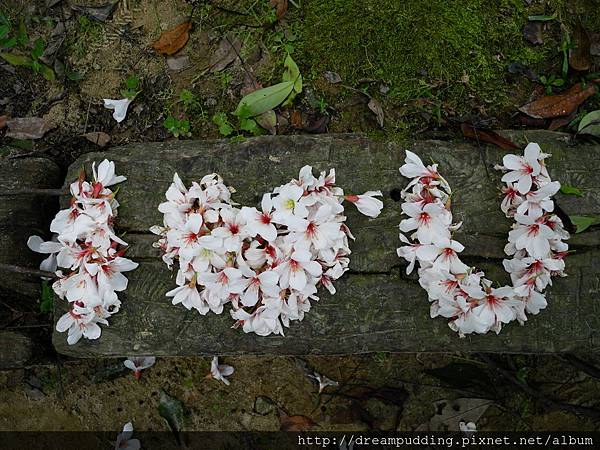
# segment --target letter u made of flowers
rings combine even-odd
[[[164,261],[170,269],[178,261],[176,281],[177,287],[167,293],[174,305],[181,304],[188,310],[194,308],[203,316],[210,311],[221,315],[226,304],[231,303],[230,313],[235,327],[264,336],[274,333],[283,335],[283,326],[288,327],[292,320],[301,320],[310,309],[312,300],[318,300],[317,287],[323,285],[331,294],[335,293],[334,282],[348,270],[350,252],[348,239],[354,239],[345,223],[343,200],[353,203],[361,213],[373,218],[378,216],[383,206],[380,191],[371,191],[361,195],[345,195],[343,190],[335,185],[335,171],[323,172],[317,177],[313,176],[312,166],[305,166],[300,170],[299,177],[263,195],[260,207],[236,207],[230,196],[234,189],[226,186],[220,176],[213,173],[192,184],[189,190],[176,173],[166,193],[166,202],[160,204],[158,210],[164,214],[164,226],[153,226],[150,230],[161,237],[154,245],[162,250]]]
[[[109,187],[126,180],[125,176],[115,176],[115,163],[104,159],[97,167],[92,163],[93,181],[86,181],[84,172],[69,186],[72,197],[69,208],[59,211],[50,226],[50,230],[54,235],[52,240],[45,242],[38,236],[31,236],[28,241],[28,245],[31,250],[50,255],[42,262],[40,269],[55,272],[57,279],[52,286],[53,290],[62,299],[69,301],[70,310],[59,319],[56,326],[57,331],[62,332],[68,331],[67,342],[71,345],[79,341],[82,336],[88,339],[98,339],[102,333],[99,324],[108,325],[107,318],[118,312],[121,304],[116,293],[127,289],[128,280],[122,273],[136,268],[138,264],[123,257],[128,244],[116,235],[113,226],[119,204],[115,198],[115,193]]]
[[[560,183],[551,180],[544,162],[549,155],[542,152],[538,144],[531,143],[525,148],[524,156],[509,154],[504,156],[503,165],[495,168],[504,171],[501,210],[514,221],[504,252],[512,258],[503,260],[504,269],[510,274],[512,285],[494,288],[484,273],[463,263],[458,255],[465,248],[451,236],[460,227],[462,223],[454,224],[450,208],[452,192],[448,182],[438,173],[437,164],[426,166],[416,154],[406,150],[406,161],[399,173],[412,180],[402,192],[402,213],[408,217],[400,222],[400,239],[404,245],[397,250],[399,256],[409,262],[406,273],[411,273],[418,261],[419,283],[427,292],[431,306],[431,317],[441,316],[449,319],[449,326],[461,336],[472,333],[501,332],[502,325],[517,319],[523,326],[528,314],[537,314],[548,305],[543,292],[555,276],[566,276],[564,259],[568,252],[568,246],[564,241],[570,237],[558,216],[553,214],[554,206],[552,198],[560,188]]]

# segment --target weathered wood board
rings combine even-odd
[[[426,293],[419,287],[415,275],[405,276],[403,263],[394,252],[399,243],[397,226],[401,217],[397,192],[408,182],[398,172],[407,147],[426,160],[434,159],[454,189],[454,216],[465,223],[457,238],[466,245],[465,260],[487,270],[492,278],[502,282],[507,280],[500,263],[510,223],[499,210],[500,174],[493,169],[505,152],[493,147],[479,148],[466,142],[425,141],[413,143],[374,142],[358,135],[262,137],[235,144],[226,141],[198,142],[189,141],[131,145],[114,149],[108,154],[87,154],[72,165],[66,180],[74,180],[81,165],[107,157],[115,160],[118,173],[129,177],[118,193],[121,206],[118,226],[131,246],[128,256],[141,263],[138,269],[127,274],[131,284],[122,298],[124,304],[97,341],[82,340],[74,346],[67,346],[65,334],[54,333],[54,345],[60,353],[81,357],[143,355],[286,354],[345,354],[378,351],[403,352],[543,352],[594,351],[600,350],[600,232],[593,229],[573,237],[570,243],[575,253],[567,259],[568,278],[558,279],[548,293],[549,307],[522,327],[513,322],[498,335],[473,336],[461,339],[447,327],[446,319],[430,319]],[[290,180],[305,163],[321,171],[335,166],[338,184],[348,192],[360,193],[367,190],[382,189],[385,207],[379,219],[368,219],[347,206],[348,225],[358,239],[352,244],[351,271],[337,282],[338,292],[334,297],[324,293],[302,322],[294,322],[284,336],[257,337],[230,328],[232,321],[228,314],[203,316],[172,304],[163,294],[175,285],[173,275],[160,260],[158,251],[150,246],[156,238],[147,231],[152,224],[162,224],[162,216],[156,209],[176,171],[187,184],[215,170],[237,189],[235,200],[245,205],[257,204],[262,193]],[[569,214],[600,215],[600,146],[569,143],[566,134],[539,132],[508,132],[516,142],[538,141],[544,150],[553,154],[548,166],[553,178],[583,190],[584,197],[557,195],[560,206]],[[56,319],[66,310],[65,302],[57,301]]]
[[[47,236],[50,219],[52,212],[56,207],[57,202],[56,197],[40,195],[34,189],[60,188],[61,178],[60,170],[56,164],[50,160],[42,158],[32,158],[16,159],[0,158],[0,264],[37,269],[44,256],[32,252],[27,246],[27,240],[30,235],[35,234]],[[6,291],[15,292],[26,296],[38,298],[40,290],[40,280],[30,276],[7,271],[0,268],[0,288]],[[32,193],[25,193],[26,190],[32,190]]]

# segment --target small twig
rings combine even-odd
[[[482,354],[479,356],[504,378],[532,397],[536,399],[547,407],[556,410],[562,410],[596,419],[600,419],[600,410],[593,408],[557,401],[547,397],[542,393],[532,388],[525,383],[517,379],[512,373],[501,367],[492,359],[486,355]]]
[[[8,264],[4,264],[0,263],[0,272],[8,272],[34,276],[39,277],[51,278],[55,278],[57,276],[52,272],[46,271]]]
[[[60,196],[65,195],[68,193],[61,189],[51,189],[31,188],[26,189],[14,190],[0,192],[0,197],[6,197],[24,195],[32,195],[55,196]]]

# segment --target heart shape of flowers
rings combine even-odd
[[[452,239],[452,232],[458,230],[461,224],[454,224],[450,207],[452,191],[447,181],[438,173],[437,164],[426,166],[416,154],[406,150],[405,164],[400,168],[400,173],[411,180],[402,193],[402,212],[409,217],[400,222],[400,240],[406,245],[399,247],[396,253],[410,263],[405,271],[410,274],[418,261],[419,284],[427,291],[431,307],[431,317],[441,316],[450,319],[449,326],[461,336],[472,333],[501,332],[502,325],[517,319],[523,326],[528,314],[537,314],[548,305],[543,292],[555,276],[566,276],[564,259],[568,252],[568,245],[562,241],[570,238],[560,219],[555,213],[552,198],[560,188],[560,183],[551,180],[544,162],[549,155],[542,152],[538,144],[530,142],[525,149],[524,156],[509,154],[503,157],[503,166],[495,167],[506,172],[502,178],[505,185],[502,190],[504,197],[500,207],[506,216],[515,220],[504,252],[513,258],[503,260],[504,269],[510,274],[512,285],[494,288],[484,273],[463,263],[457,255],[464,249],[463,245]],[[410,233],[409,237],[402,233]]]
[[[318,300],[317,289],[322,284],[330,293],[335,294],[334,282],[348,270],[350,252],[348,238],[354,239],[345,223],[343,200],[353,203],[361,213],[373,218],[379,215],[384,203],[374,197],[382,195],[380,191],[371,191],[361,195],[345,195],[342,189],[335,186],[335,171],[323,172],[317,177],[313,176],[312,167],[306,166],[300,170],[298,178],[263,195],[260,208],[242,206],[238,209],[231,198],[232,188],[226,186],[220,176],[213,173],[192,184],[189,190],[176,173],[166,193],[167,201],[157,207],[164,214],[163,226],[153,226],[150,230],[161,237],[154,245],[163,251],[162,259],[170,269],[178,261],[176,281],[177,287],[167,293],[174,305],[181,304],[189,310],[193,308],[203,315],[210,311],[221,314],[225,305],[231,303],[231,316],[235,321],[233,328],[240,327],[247,333],[253,332],[258,335],[283,334],[283,327],[289,327],[290,321],[302,319],[311,306],[310,300]]]
[[[123,257],[128,244],[116,235],[113,226],[119,204],[115,198],[115,193],[108,187],[126,180],[124,176],[115,175],[115,163],[104,159],[98,166],[98,171],[92,163],[93,182],[86,181],[84,172],[69,186],[72,196],[69,208],[59,211],[51,223],[49,230],[55,234],[53,240],[45,242],[38,236],[31,236],[28,241],[28,245],[31,250],[49,255],[41,264],[40,269],[54,272],[58,278],[52,285],[54,292],[62,299],[66,298],[70,305],[70,310],[57,321],[56,328],[59,332],[68,331],[67,344],[75,344],[82,336],[88,339],[98,339],[102,333],[99,324],[108,325],[107,318],[118,312],[121,304],[116,293],[127,289],[128,280],[122,273],[136,268],[138,264]],[[58,266],[65,269],[56,271]]]

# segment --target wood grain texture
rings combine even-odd
[[[26,365],[27,361],[31,358],[33,344],[30,338],[20,333],[8,331],[0,331],[0,370],[17,368],[21,368]]]
[[[37,269],[44,256],[34,253],[26,245],[29,235],[36,234],[47,237],[50,216],[57,206],[56,197],[43,196],[35,193],[25,194],[21,191],[29,189],[47,189],[60,187],[62,178],[58,166],[51,161],[43,158],[34,158],[16,159],[0,158],[0,264],[14,265]],[[40,280],[33,277],[0,270],[0,288],[9,291],[37,298],[40,291]],[[20,194],[10,195],[14,191],[20,191]]]
[[[445,318],[430,319],[426,294],[419,286],[415,275],[405,276],[405,264],[396,255],[401,203],[394,199],[407,182],[398,172],[406,149],[412,149],[426,161],[435,160],[455,191],[453,205],[454,218],[465,223],[456,239],[466,244],[465,261],[487,270],[490,277],[504,283],[508,278],[500,266],[510,222],[499,210],[500,173],[492,169],[505,152],[489,146],[480,149],[470,143],[433,141],[397,143],[374,141],[357,135],[260,137],[235,144],[224,141],[200,142],[187,141],[128,145],[104,154],[87,154],[72,165],[66,180],[75,179],[79,168],[108,157],[116,162],[117,173],[129,177],[117,195],[122,205],[117,226],[131,246],[129,256],[141,263],[138,269],[127,274],[130,282],[121,311],[110,319],[110,327],[103,327],[102,337],[95,341],[82,340],[74,346],[67,346],[65,334],[54,333],[54,344],[59,352],[78,357],[119,356],[150,354],[158,356],[231,354],[344,354],[378,351],[403,352],[432,351],[546,352],[595,351],[600,350],[600,308],[597,297],[600,292],[600,232],[592,230],[573,237],[569,243],[576,253],[567,259],[568,278],[558,279],[548,293],[549,307],[522,327],[515,323],[507,325],[500,335],[473,336],[461,339],[448,328]],[[349,273],[337,282],[338,293],[334,296],[323,293],[302,322],[294,322],[284,336],[257,337],[230,328],[232,321],[228,314],[200,316],[197,312],[171,305],[164,293],[175,285],[172,274],[160,260],[158,252],[150,246],[155,239],[146,229],[163,221],[157,207],[176,171],[187,184],[215,171],[238,190],[233,199],[244,205],[257,205],[262,193],[294,178],[305,163],[319,170],[336,167],[337,183],[348,192],[358,193],[378,189],[383,190],[385,207],[379,218],[372,220],[357,213],[351,205],[347,207],[347,224],[355,235]],[[600,146],[570,143],[566,134],[538,132],[506,132],[518,144],[537,140],[545,151],[553,154],[548,167],[553,178],[583,190],[583,198],[557,195],[558,204],[569,214],[600,215]],[[58,300],[55,315],[58,319],[67,306]]]

